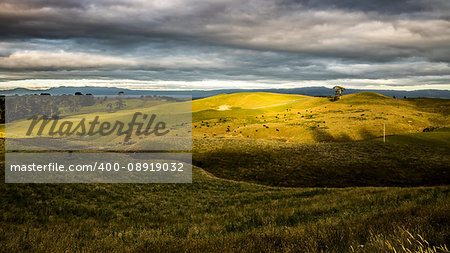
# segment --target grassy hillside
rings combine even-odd
[[[256,92],[252,93],[246,93],[224,94],[197,100],[194,101],[193,106],[193,112],[211,109],[218,110],[239,109],[237,108],[245,109],[249,109],[266,108],[278,105],[283,104],[291,103],[298,100],[310,98],[311,97],[300,95],[288,95],[284,94]]]
[[[193,101],[193,108],[200,108],[207,103],[209,109],[193,112],[194,158],[195,164],[219,177],[269,185],[307,187],[319,186],[336,187],[361,186],[411,186],[448,184],[450,180],[449,167],[450,140],[449,123],[450,101],[441,99],[395,99],[371,92],[344,95],[340,100],[332,102],[329,98],[311,97],[297,99],[288,95],[285,99],[296,99],[288,103],[278,104],[283,95],[277,94],[278,101],[272,106],[253,109],[237,108],[232,102],[240,103],[237,98],[241,97],[248,104],[256,104],[255,97],[270,97],[272,94],[259,93],[254,97],[247,93],[241,94],[223,95],[202,100]],[[216,109],[226,100],[231,107],[228,111]],[[386,124],[387,144],[382,143],[383,124]],[[424,128],[433,131],[424,133]]]
[[[268,139],[286,142],[314,143],[323,142],[341,142],[374,139],[383,135],[383,124],[385,124],[387,136],[421,132],[427,128],[437,128],[450,127],[450,100],[440,99],[394,99],[372,92],[344,95],[340,100],[332,102],[329,98],[267,93],[247,93],[225,94],[198,100],[192,101],[192,133],[193,137],[231,138]],[[171,134],[176,135],[187,128],[178,126],[182,124],[185,126],[190,120],[189,112],[191,108],[190,103],[174,103],[164,104],[160,101],[143,101],[131,99],[127,101],[127,108],[109,113],[104,105],[97,105],[81,108],[78,114],[70,113],[61,114],[65,120],[72,121],[76,124],[83,117],[90,120],[99,115],[103,120],[114,122],[115,120],[128,121],[137,110],[143,113],[151,114],[154,112],[172,128]],[[18,134],[8,131],[11,137],[23,137],[30,122],[20,121],[11,126]],[[101,137],[98,141],[113,142],[121,142],[109,137]],[[51,125],[46,126],[45,134]]]
[[[119,150],[128,149],[132,150],[141,149],[150,150],[176,146],[180,150],[190,147],[191,123],[191,102],[155,101],[130,98],[126,102],[127,106],[119,110],[108,111],[104,104],[102,105],[97,104],[90,106],[80,107],[79,111],[75,112],[64,112],[66,108],[59,108],[61,113],[60,118],[53,127],[53,122],[46,125],[40,130],[42,121],[38,122],[34,128],[33,133],[28,136],[26,134],[31,125],[31,121],[24,119],[14,121],[6,126],[7,130],[7,138],[10,138],[13,149],[21,149],[25,146],[37,149],[46,148],[47,144],[42,138],[49,138],[52,142],[53,148],[66,150],[68,146],[70,148],[77,147],[78,150],[85,149],[111,149]],[[137,123],[143,123],[142,129],[145,130],[151,114],[157,115],[150,130],[154,130],[155,126],[160,122],[164,122],[165,128],[171,130],[162,138],[158,139],[153,133],[147,136],[143,135],[138,136],[133,133],[129,141],[124,141],[129,121],[130,123],[136,112],[142,113],[137,118]],[[96,118],[98,116],[100,122],[110,124],[104,132],[109,132],[109,134],[102,135],[98,134],[92,135],[87,134],[90,128],[90,122]],[[83,137],[73,133],[68,137],[65,131],[70,132],[77,130],[76,134],[82,132],[82,128],[77,128],[81,122],[84,122],[85,131]],[[119,130],[120,127],[116,127],[116,122],[123,122],[123,128]],[[60,132],[54,135],[50,135],[50,128]],[[42,131],[40,138],[36,138],[38,131]],[[147,114],[149,116],[144,120],[142,115]],[[97,132],[101,124],[98,124],[95,129]],[[187,140],[179,140],[187,136]],[[139,127],[134,126],[134,132]],[[63,133],[62,137],[58,134]]]
[[[217,176],[223,178],[276,186],[301,187],[339,187],[362,186],[407,186],[444,185],[450,183],[450,145],[439,146],[431,143],[435,141],[433,133],[425,133],[432,135],[429,139],[422,134],[422,142],[412,142],[407,145],[399,143],[392,143],[390,138],[386,144],[378,141],[309,144],[283,143],[275,141],[228,138],[215,138],[199,139],[194,142],[194,149],[193,160],[195,165],[199,166]],[[446,131],[447,143],[450,133]],[[422,145],[423,142],[430,142],[430,145]]]
[[[450,188],[446,186],[440,187],[396,188],[346,188],[342,189],[292,188],[280,188],[216,179],[195,166],[193,184],[4,184],[4,172],[1,170],[0,229],[1,252],[40,251],[52,252],[71,251],[119,252],[128,251],[177,252],[210,251],[234,252],[239,251],[253,251],[350,252],[354,249],[360,251],[363,246],[365,252],[390,252],[389,244],[400,251],[402,246],[414,250],[428,247],[419,235],[432,246],[448,245],[450,236],[449,215]]]
[[[427,146],[446,147],[450,147],[450,128],[443,128],[430,132],[426,132],[407,134],[403,135],[389,136],[386,137],[386,142],[389,144],[395,144],[418,145]],[[379,138],[372,140],[375,142],[382,142],[384,138]]]
[[[400,252],[404,251],[421,252],[435,248],[437,252],[449,252],[439,245],[450,245],[450,161],[449,100],[427,99],[397,100],[374,93],[362,93],[344,96],[341,100],[333,102],[326,98],[262,93],[246,93],[220,96],[193,101],[193,165],[193,184],[4,184],[3,140],[0,141],[0,211],[0,252],[44,251],[48,252],[79,251],[106,252],[216,252]],[[380,137],[385,122],[388,136],[385,144]],[[134,108],[117,112],[126,118]],[[433,132],[421,132],[427,127]]]
[[[403,100],[390,98],[376,93],[367,92],[345,95],[339,100],[333,102],[326,98],[276,94],[276,100],[270,102],[266,101],[274,94],[258,93],[254,95],[244,94],[221,95],[216,97],[193,101],[193,137],[232,137],[256,139],[272,139],[284,141],[313,143],[318,142],[336,142],[372,139],[383,135],[383,124],[386,124],[386,135],[395,135],[421,132],[428,127],[448,127],[450,123],[450,118],[447,113],[450,109],[450,101],[442,99],[411,99]],[[220,110],[220,107],[225,104],[229,106],[226,110]],[[263,105],[271,105],[273,106],[260,107]],[[283,101],[291,101],[289,102],[279,103]]]

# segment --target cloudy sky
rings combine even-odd
[[[316,0],[159,0],[1,0],[0,5],[0,89],[17,87],[38,88],[62,85],[69,86],[117,86],[133,88],[160,89],[269,88],[341,85],[356,88],[391,89],[450,89],[450,1],[446,0]]]

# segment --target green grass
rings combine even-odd
[[[192,101],[192,135],[197,138],[202,137],[240,138],[270,140],[299,143],[338,142],[366,140],[377,138],[383,136],[383,124],[386,124],[386,135],[401,135],[422,132],[425,128],[434,127],[441,128],[450,126],[450,118],[447,113],[450,109],[450,104],[447,100],[439,99],[410,99],[404,100],[394,99],[372,92],[365,92],[343,96],[340,100],[333,102],[326,98],[267,93],[246,93],[226,94]],[[106,106],[98,104],[81,108],[78,114],[71,113],[63,114],[64,119],[77,123],[80,117],[91,118],[98,115],[104,120],[116,121],[114,120],[129,121],[138,108],[141,112],[150,114],[156,112],[160,117],[167,116],[164,120],[170,126],[176,126],[183,122],[190,121],[190,117],[185,116],[190,113],[191,106],[188,102],[164,104],[160,101],[140,101],[136,99],[130,99],[125,109],[111,113],[106,111]],[[10,137],[24,137],[30,122],[20,121],[12,124],[8,133]],[[119,139],[112,139],[108,136],[96,140],[107,142],[111,145],[118,145]],[[45,129],[50,129],[50,123]],[[179,132],[171,131],[174,135]],[[90,141],[96,137],[89,137]]]
[[[103,105],[98,105],[81,107],[79,112],[65,113],[60,114],[61,119],[56,122],[53,127],[53,122],[45,125],[40,136],[36,134],[40,131],[42,121],[39,121],[34,128],[31,135],[26,135],[31,125],[31,121],[27,119],[17,120],[7,124],[6,129],[7,138],[11,140],[10,145],[11,149],[23,149],[26,145],[28,149],[39,149],[46,148],[47,142],[42,140],[46,138],[50,139],[53,148],[61,149],[74,148],[78,150],[97,148],[102,149],[118,150],[129,149],[133,150],[144,149],[148,150],[160,143],[159,148],[163,149],[164,145],[174,147],[177,137],[190,137],[191,111],[191,102],[173,102],[151,101],[136,99],[128,99],[127,105],[124,109],[108,112]],[[118,121],[124,124],[122,132],[127,131],[129,127],[128,124],[132,119],[136,112],[141,112],[136,121],[143,123],[143,130],[146,127],[150,117],[145,120],[142,119],[144,114],[149,115],[155,114],[156,116],[150,130],[154,129],[158,122],[164,122],[166,130],[171,129],[165,136],[165,140],[157,140],[154,134],[146,136],[144,135],[138,136],[133,132],[129,141],[130,145],[125,143],[125,134],[119,134],[119,127],[115,128],[115,123]],[[110,124],[110,129],[104,130],[107,132],[116,129],[110,134],[103,135],[98,134],[92,135],[87,134],[90,128],[90,122],[96,118],[97,116],[102,124],[106,122]],[[67,130],[70,132],[78,129],[77,133],[82,132],[82,128],[77,128],[81,121],[85,120],[84,124],[85,130],[83,137],[75,134],[67,135],[58,135]],[[50,135],[50,129],[60,130],[59,134],[54,135]],[[182,149],[189,145],[181,146],[180,142],[178,148]],[[96,126],[96,132],[99,128],[100,124]],[[138,127],[134,126],[135,132]]]
[[[450,236],[449,223],[449,187],[387,188],[346,188],[342,189],[292,188],[281,188],[234,182],[211,177],[200,169],[195,167],[193,184],[100,184],[0,184],[2,194],[0,199],[2,212],[0,230],[1,252],[34,251],[56,252],[67,251],[118,252],[128,251],[177,252],[212,251],[233,252],[237,251],[308,252],[347,252],[364,244],[365,252],[378,252],[390,250],[384,241],[393,241],[404,236],[404,229],[424,237],[432,245],[448,244]]]
[[[193,138],[193,184],[4,184],[4,161],[0,163],[1,181],[0,252],[20,252],[24,251],[51,252],[77,251],[102,252],[365,252],[402,252],[402,246],[414,252],[450,244],[450,170],[448,118],[449,100],[421,99],[396,100],[373,93],[366,93],[344,96],[341,100],[333,102],[326,98],[307,98],[288,95],[259,93],[251,94],[223,95],[193,102]],[[382,123],[387,123],[387,143],[381,143]],[[422,133],[423,127],[441,127],[438,131]],[[223,104],[229,105],[228,110],[216,110]]]
[[[213,138],[195,140],[193,158],[194,164],[221,178],[258,183],[267,185],[291,187],[338,187],[361,186],[406,186],[443,185],[450,183],[450,146],[424,145],[418,143],[411,145],[375,142],[355,142],[308,144],[284,143],[273,141],[229,138],[227,139]],[[434,137],[433,133],[427,133]]]
[[[424,128],[435,127],[450,127],[450,119],[447,114],[450,109],[450,101],[443,99],[411,99],[403,100],[390,98],[373,92],[363,92],[358,94],[344,95],[340,100],[332,102],[329,98],[309,97],[290,95],[263,93],[240,93],[228,95],[221,95],[200,100],[193,101],[193,136],[197,137],[248,138],[246,139],[278,140],[299,143],[336,142],[374,139],[383,135],[383,124],[386,124],[386,135],[399,135],[422,132]],[[219,110],[223,104],[229,105],[228,110]]]
[[[408,134],[405,135],[389,136],[386,137],[386,142],[390,144],[396,144],[419,145],[435,146],[444,147],[450,147],[450,128],[444,128],[431,132],[427,132]],[[384,138],[378,138],[373,141],[382,142]]]
[[[396,144],[392,146],[380,143],[365,142],[349,143],[294,144],[272,141],[224,139],[201,139],[194,142],[194,160],[209,172],[194,166],[192,184],[5,184],[3,171],[0,186],[1,195],[0,238],[3,252],[38,251],[55,252],[68,251],[118,252],[129,251],[175,252],[212,251],[234,252],[239,251],[290,252],[350,252],[354,249],[359,252],[386,252],[405,247],[412,250],[422,247],[415,241],[410,245],[409,233],[418,238],[422,236],[432,246],[448,245],[450,236],[450,188],[448,184],[448,147]],[[447,185],[428,187],[348,187],[360,185],[431,185],[442,182]],[[256,184],[250,182],[288,186],[333,186],[346,188],[275,187]],[[221,179],[211,174],[232,180]],[[0,167],[4,170],[4,161]]]

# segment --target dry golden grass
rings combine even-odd
[[[194,111],[193,116],[193,137],[232,137],[256,139],[270,139],[293,142],[303,142],[310,143],[317,142],[365,140],[383,136],[383,124],[386,124],[386,135],[395,135],[421,132],[428,127],[450,127],[450,117],[444,113],[444,107],[450,112],[450,103],[446,100],[427,100],[422,103],[416,103],[415,99],[407,100],[394,99],[370,92],[342,96],[340,100],[333,102],[326,98],[311,97],[290,103],[256,109],[249,109],[250,106],[244,107],[239,107],[242,103],[237,99],[241,96],[245,104],[251,104],[249,94],[233,94],[233,100],[226,103],[233,109],[224,111],[211,110],[211,108],[218,108],[223,101],[221,96],[193,102]],[[440,110],[430,110],[430,103]],[[290,96],[285,99],[295,99]],[[279,97],[273,105],[281,99]]]

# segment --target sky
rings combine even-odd
[[[107,86],[137,89],[166,89],[283,88],[341,85],[348,88],[409,90],[426,89],[450,89],[450,1],[446,0],[316,0],[160,0],[1,0],[0,5],[0,89],[23,88],[46,88],[58,86]]]

